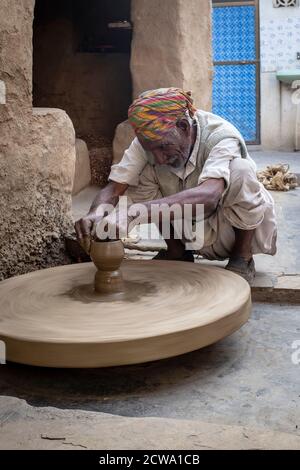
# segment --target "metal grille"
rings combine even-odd
[[[298,6],[299,2],[298,0],[273,0],[273,3],[274,7],[291,7]]]

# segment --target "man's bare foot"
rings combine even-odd
[[[191,250],[186,250],[180,255],[179,256],[175,254],[170,253],[168,250],[162,250],[152,259],[155,260],[172,260],[177,261],[194,262],[194,258],[193,253]]]
[[[239,275],[245,279],[251,285],[254,280],[256,272],[255,269],[255,264],[253,258],[247,259],[241,256],[233,256],[231,257],[230,257],[229,261],[225,269],[229,270]]]

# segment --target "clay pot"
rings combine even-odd
[[[123,287],[123,283],[122,276],[119,270],[121,264],[124,257],[124,250],[123,243],[119,240],[115,241],[109,241],[107,242],[103,241],[99,242],[95,241],[91,241],[90,255],[92,260],[97,267],[97,271],[95,277],[95,292],[102,293],[108,294],[122,291]]]

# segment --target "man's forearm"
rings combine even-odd
[[[90,208],[89,213],[95,212],[101,204],[110,204],[116,206],[118,202],[120,196],[125,192],[128,187],[128,185],[111,181],[106,187],[100,190],[93,202]]]
[[[216,209],[224,189],[224,180],[216,179],[211,179],[194,188],[188,189],[176,194],[159,199],[148,201],[144,203],[148,211],[148,222],[151,223],[151,208],[154,206],[159,206],[165,204],[169,206],[176,204],[180,205],[184,210],[184,205],[187,204],[191,205],[192,209],[192,215],[196,216],[197,205],[204,204],[204,214],[205,218],[212,214]],[[171,213],[171,217],[175,214]]]

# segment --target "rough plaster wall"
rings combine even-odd
[[[71,192],[75,161],[75,135],[72,123],[64,111],[36,109],[32,110],[31,101],[32,75],[32,25],[34,0],[1,0],[0,7],[0,79],[6,84],[6,104],[0,105],[0,262],[0,279],[47,266],[55,265],[67,261],[65,257],[63,235],[72,230],[71,209]]]
[[[134,98],[144,90],[161,87],[176,86],[192,90],[196,105],[205,109],[210,109],[211,103],[212,71],[211,32],[211,4],[210,0],[153,0],[132,0],[133,38],[131,60],[131,68],[133,84],[133,92]]]
[[[150,0],[132,0],[133,39],[132,43],[131,66],[134,98],[143,91],[156,88],[173,86],[192,91],[195,105],[200,108],[207,110],[211,110],[212,83],[213,73],[211,39],[211,0]],[[127,121],[117,126],[113,144],[113,163],[118,163],[121,159],[124,152],[135,135]]]
[[[182,60],[184,77],[183,89],[192,89],[195,103],[199,107],[209,111],[211,110],[212,84],[213,75],[211,27],[211,0],[189,0],[188,2],[181,0],[180,22],[182,29],[181,37],[182,39],[181,55]]]
[[[31,49],[32,22],[33,0],[25,0],[17,1],[1,0],[0,7],[0,70],[1,78],[6,85],[7,93],[9,96],[9,106],[6,107],[0,106],[0,123],[12,118],[17,111],[20,115],[30,112],[31,107],[31,85],[30,76],[32,63],[29,57]]]
[[[57,107],[64,109],[70,117],[78,135],[87,135],[102,136],[112,139],[116,125],[126,118],[127,110],[131,100],[131,80],[129,66],[129,54],[107,54],[79,53],[74,50],[72,23],[69,19],[61,18],[44,25],[35,28],[34,71],[34,105],[38,106]]]

